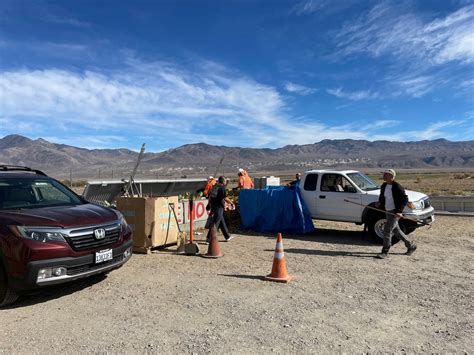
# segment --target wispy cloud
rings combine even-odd
[[[428,126],[425,130],[417,132],[407,132],[406,134],[411,136],[415,139],[419,139],[428,140],[438,138],[446,138],[446,132],[442,129],[450,127],[461,126],[466,122],[463,120],[447,120],[449,121],[436,122]]]
[[[26,120],[19,120],[12,118],[0,118],[0,134],[4,134],[8,132],[6,127],[14,127],[17,133],[21,133],[29,135],[35,135],[35,133],[44,127],[40,124],[32,121]]]
[[[78,135],[69,137],[59,136],[42,136],[41,138],[53,143],[77,146],[90,149],[102,149],[110,147],[111,142],[115,146],[125,147],[131,150],[139,148],[137,147],[126,147],[127,143],[127,139],[123,136],[109,135]]]
[[[345,23],[339,31],[333,34],[336,47],[334,58],[351,58],[357,55],[366,56],[384,61],[385,75],[380,78],[380,97],[408,96],[418,98],[423,96],[445,85],[458,86],[457,80],[459,67],[473,65],[474,59],[474,5],[466,5],[451,13],[446,16],[428,19],[427,14],[416,13],[405,3],[390,1],[386,1],[378,3],[353,21]]]
[[[372,139],[377,130],[397,125],[395,120],[380,120],[368,128],[344,125],[336,126],[323,123],[318,117],[296,118],[291,115],[289,104],[276,88],[239,74],[220,65],[207,62],[192,68],[164,62],[143,62],[134,57],[129,57],[121,70],[76,72],[56,69],[38,70],[19,70],[0,73],[0,95],[2,102],[0,109],[0,134],[16,133],[50,137],[54,141],[89,147],[122,147],[127,145],[125,140],[132,141],[144,135],[152,137],[151,149],[162,149],[187,143],[204,142],[233,146],[277,147],[282,145],[311,143],[324,139]],[[327,90],[332,95],[353,100],[360,100],[378,96],[370,91],[350,92],[339,89]],[[424,136],[435,135],[443,130],[439,125]],[[289,87],[300,94],[302,88]],[[66,141],[60,139],[68,137]]]
[[[401,121],[393,120],[378,120],[374,122],[373,122],[370,127],[375,130],[378,129],[388,128],[397,126],[401,124]]]
[[[379,95],[378,93],[372,92],[368,90],[358,91],[346,91],[341,88],[337,88],[335,89],[329,89],[325,90],[331,95],[335,96],[339,98],[350,99],[348,100],[356,101],[368,99],[373,99],[378,97]]]
[[[321,10],[327,8],[328,5],[329,7],[330,1],[322,0],[305,0],[307,1],[302,1],[297,4],[293,7],[292,12],[296,14],[297,15],[310,14]]]
[[[88,22],[76,19],[76,18],[65,16],[63,17],[49,13],[44,18],[45,21],[57,24],[64,25],[81,28],[88,28],[92,25]]]
[[[405,141],[431,140],[441,138],[451,139],[455,137],[453,133],[453,127],[457,130],[462,129],[468,129],[468,122],[464,119],[457,120],[451,120],[434,122],[430,124],[425,128],[420,130],[396,131],[392,130],[389,134],[383,134],[376,133],[372,135],[371,139],[376,140]]]
[[[400,78],[393,83],[400,88],[400,92],[394,92],[395,95],[399,94],[403,94],[417,98],[421,97],[435,88],[439,84],[439,80],[435,77],[431,76],[421,76],[417,77],[404,77]]]
[[[470,78],[472,79],[468,79],[461,82],[460,85],[461,88],[469,88],[473,89],[474,87],[474,78]]]
[[[50,58],[65,60],[74,60],[79,61],[92,56],[96,54],[96,49],[91,47],[91,43],[83,44],[71,42],[38,41],[30,41],[0,40],[0,48],[6,52],[15,53],[19,53],[23,56],[30,57],[28,56],[34,57],[38,56],[45,59],[52,59]],[[99,45],[93,44],[97,47]]]
[[[131,56],[123,69],[109,72],[86,71],[80,72],[53,69],[41,70],[21,70],[0,73],[0,93],[2,103],[0,115],[14,125],[1,124],[0,132],[13,129],[20,133],[30,127],[42,127],[41,131],[50,133],[51,127],[68,132],[82,132],[88,130],[95,135],[115,135],[137,130],[137,135],[143,135],[143,129],[153,133],[157,140],[169,146],[199,141],[205,141],[221,144],[232,144],[248,146],[273,146],[295,140],[294,136],[288,136],[288,130],[304,133],[300,138],[314,140],[313,136],[304,131],[308,125],[295,126],[286,114],[286,104],[276,89],[244,76],[238,76],[217,65],[208,70],[209,63],[191,70],[165,62],[143,62]],[[111,145],[117,142],[108,140]]]
[[[304,96],[310,95],[316,92],[317,90],[318,89],[308,87],[303,85],[287,82],[284,87],[286,91]]]
[[[436,65],[454,61],[465,63],[470,63],[474,61],[474,38],[473,34],[474,5],[465,6],[445,17],[425,22],[422,17],[410,12],[402,11],[399,2],[380,2],[367,13],[358,18],[355,22],[346,24],[334,38],[339,49],[339,54],[348,55],[359,53],[367,54],[374,57],[388,56],[395,56],[398,60],[407,61],[420,60],[425,65]]]
[[[303,0],[294,5],[290,12],[291,13],[299,16],[312,14],[317,12],[326,13],[332,13],[340,11],[348,8],[352,6],[357,0],[334,1],[330,0]]]

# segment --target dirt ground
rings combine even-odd
[[[230,243],[220,243],[224,257],[214,260],[176,254],[173,250],[147,255],[134,255],[126,265],[104,277],[98,277],[47,290],[40,294],[22,297],[15,305],[0,311],[0,353],[99,352],[238,353],[403,352],[470,352],[474,349],[473,324],[473,262],[474,218],[438,217],[431,230],[421,229],[412,234],[420,248],[410,257],[403,255],[405,248],[399,242],[388,260],[378,260],[373,257],[381,248],[369,242],[357,225],[329,222],[317,222],[319,228],[315,234],[306,236],[283,236],[288,271],[297,278],[288,285],[261,281],[260,277],[270,272],[275,246],[275,235],[238,235]],[[201,252],[207,248],[201,244]]]

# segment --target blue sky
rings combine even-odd
[[[159,151],[184,144],[202,142],[219,145],[253,147],[279,147],[288,144],[305,144],[327,139],[354,139],[407,141],[428,139],[473,140],[474,133],[474,2],[461,0],[387,1],[320,0],[288,1],[278,0],[200,1],[107,1],[95,0],[47,1],[1,0],[0,6],[0,136],[15,134],[89,148],[112,148],[125,147],[137,150],[144,141],[149,151]]]

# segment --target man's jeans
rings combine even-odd
[[[225,238],[229,240],[230,236],[225,219],[224,212],[224,208],[222,207],[218,207],[216,208],[212,208],[213,216],[213,224],[215,224],[216,228],[221,230]],[[207,237],[207,240],[210,241],[210,237],[211,229],[209,229]]]
[[[387,211],[391,214],[386,213],[386,223],[384,228],[384,232],[383,245],[382,253],[388,253],[391,246],[391,241],[394,233],[399,239],[404,241],[406,247],[408,248],[412,246],[413,244],[407,237],[400,228],[397,217],[392,214],[392,213],[396,213],[396,209],[391,211]]]

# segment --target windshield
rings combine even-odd
[[[347,175],[361,190],[365,191],[369,191],[376,190],[380,188],[374,181],[364,174],[358,172],[356,173],[348,173]]]
[[[0,210],[15,209],[30,209],[44,207],[78,205],[83,203],[78,197],[62,185],[54,180],[45,178],[31,179],[0,179]]]

